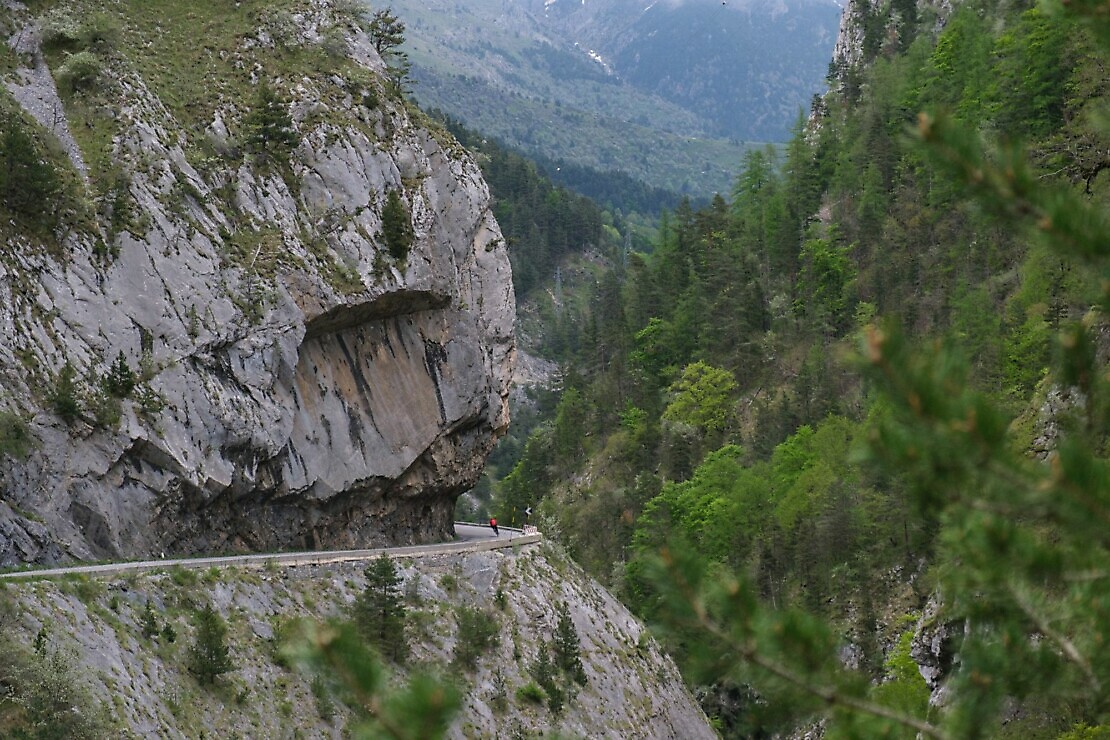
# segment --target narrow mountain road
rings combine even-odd
[[[485,551],[536,543],[542,540],[542,535],[533,530],[526,534],[521,530],[500,526],[500,536],[496,536],[488,526],[455,522],[456,539],[448,542],[410,546],[353,550],[313,551],[282,553],[266,553],[213,557],[173,558],[116,563],[104,563],[44,569],[34,569],[0,572],[0,579],[55,577],[76,574],[100,575],[149,571],[180,566],[193,569],[234,566],[247,567],[288,567],[368,560],[387,554],[393,558],[406,558],[430,555]]]

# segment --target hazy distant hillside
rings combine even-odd
[[[822,87],[841,12],[840,6],[831,0],[793,0],[789,3],[766,0],[701,0],[642,2],[627,0],[588,4],[566,0],[532,0],[543,16],[546,25],[587,49],[617,77],[636,88],[695,112],[712,135],[752,141],[784,141],[800,107],[807,107],[812,95]]]
[[[619,169],[654,185],[701,195],[728,190],[747,143],[787,140],[790,125],[822,87],[841,10],[830,0],[808,0],[790,4],[723,4],[718,0],[700,0],[675,5],[614,0],[602,3],[532,0],[398,0],[392,5],[408,26],[406,47],[413,63],[414,96],[425,106],[442,108],[470,126],[523,149],[602,169]]]

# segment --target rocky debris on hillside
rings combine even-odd
[[[41,53],[41,30],[37,22],[31,21],[22,26],[7,42],[12,50],[25,55],[31,60],[31,65],[18,69],[14,78],[5,79],[5,85],[21,107],[35,118],[60,143],[76,169],[85,177],[89,173],[81,151],[70,131],[63,104],[52,76]]]
[[[1061,423],[1067,417],[1083,411],[1087,404],[1083,393],[1075,388],[1063,388],[1055,385],[1048,389],[1040,408],[1036,410],[1036,417],[1034,423],[1034,436],[1029,450],[1038,460],[1045,461],[1055,452],[1061,432]]]
[[[309,677],[285,664],[276,648],[292,619],[342,617],[366,585],[365,564],[348,564],[286,569],[182,571],[117,578],[22,582],[0,588],[0,600],[15,601],[18,614],[9,633],[28,646],[41,631],[51,649],[66,653],[99,700],[111,708],[125,730],[142,737],[252,736],[273,737],[297,734],[340,737],[350,714],[339,699],[322,699]],[[563,555],[548,546],[526,546],[519,549],[394,561],[403,580],[411,647],[407,665],[438,668],[461,686],[465,699],[448,736],[453,738],[534,736],[538,733],[591,738],[712,738],[716,736],[672,663],[629,611]],[[567,694],[559,712],[529,699],[520,689],[535,682],[533,668],[542,645],[552,645],[560,606],[565,604],[578,636],[585,683],[565,682]],[[192,616],[210,603],[229,625],[228,643],[235,668],[210,687],[201,686],[186,670],[187,651],[192,639]],[[459,638],[458,611],[477,607],[497,622],[496,644],[479,656],[473,671],[451,665]],[[150,602],[160,629],[170,628],[177,639],[144,635],[144,612]]]
[[[941,602],[939,596],[934,594],[929,600],[916,627],[911,646],[911,656],[918,665],[919,670],[931,692],[930,704],[934,706],[944,706],[946,699],[944,680],[950,673],[954,663],[958,661],[958,655],[953,651],[958,633],[963,629],[961,625],[945,621],[941,616]]]

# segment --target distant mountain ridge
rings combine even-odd
[[[822,92],[842,9],[833,0],[792,0],[788,2],[739,2],[715,0],[586,2],[562,0],[399,0],[393,6],[408,26],[406,47],[413,62],[414,96],[424,105],[443,109],[467,125],[525,150],[597,168],[620,170],[656,186],[702,195],[728,190],[747,143],[785,141],[800,110],[808,109],[813,95]]]

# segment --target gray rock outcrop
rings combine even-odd
[[[26,458],[0,457],[0,564],[188,552],[414,542],[450,535],[454,498],[477,480],[487,454],[508,424],[507,400],[514,353],[514,300],[508,258],[479,169],[457,144],[394,96],[370,39],[328,2],[313,2],[311,12],[293,16],[301,35],[285,43],[317,44],[341,31],[347,52],[334,73],[269,81],[286,95],[299,143],[285,161],[264,162],[240,149],[265,55],[277,52],[261,26],[218,53],[251,72],[245,100],[217,90],[195,106],[213,110],[204,129],[185,124],[124,54],[111,57],[104,96],[112,98],[110,161],[119,187],[115,198],[130,211],[122,228],[111,229],[102,217],[85,224],[67,224],[56,249],[44,249],[28,237],[8,232],[0,264],[0,409],[26,418],[35,447]],[[15,4],[5,10],[26,66],[5,81],[17,102],[39,101],[25,112],[56,111],[39,49],[26,47],[33,18]],[[413,239],[406,256],[391,255],[383,235],[382,204],[396,190],[411,220]],[[80,413],[67,424],[49,401],[67,364],[74,368]],[[102,381],[120,356],[139,379],[133,392],[118,400],[103,391]],[[59,123],[40,121],[43,132],[59,130]]]
[[[873,0],[846,0],[833,50],[832,60],[835,77],[830,81],[833,91],[843,91],[849,71],[870,60],[865,59],[865,27],[869,22],[874,28],[881,29],[880,46],[891,44],[899,35],[899,29],[906,21],[893,6]],[[917,0],[916,9],[919,19],[926,18],[932,22],[934,31],[939,31],[947,22],[953,11],[952,0]],[[868,17],[878,17],[882,19],[877,26],[873,18],[867,22]]]
[[[942,603],[939,595],[935,594],[930,598],[916,627],[911,644],[911,656],[930,691],[930,704],[934,706],[944,706],[947,701],[946,681],[959,659],[955,650],[966,626],[942,619]]]

